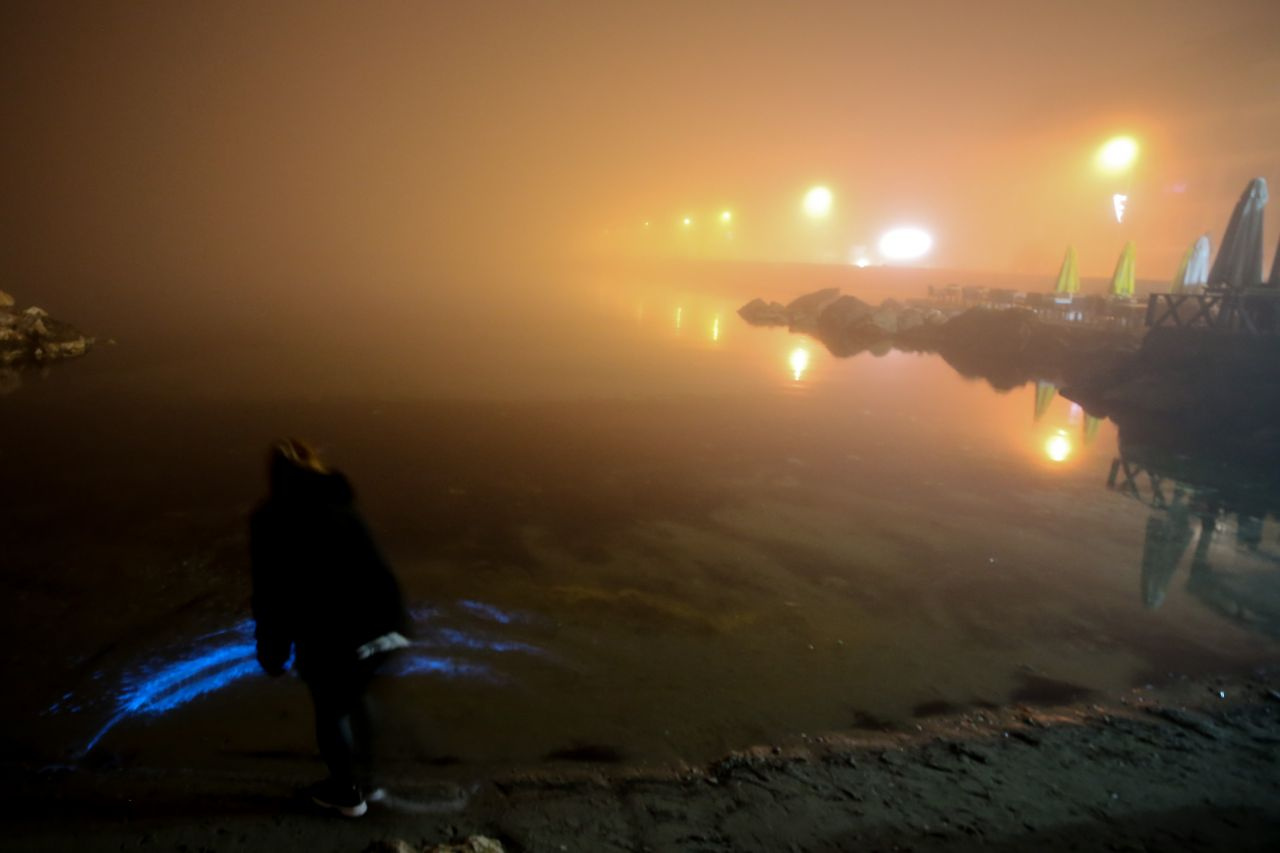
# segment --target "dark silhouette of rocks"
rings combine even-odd
[[[15,369],[84,355],[93,344],[93,340],[68,323],[53,318],[41,308],[34,306],[19,311],[10,295],[0,290],[0,369]]]
[[[1119,420],[1152,415],[1176,423],[1181,431],[1213,435],[1230,430],[1238,440],[1258,432],[1271,442],[1280,436],[1280,373],[1274,368],[1280,357],[1280,337],[1222,333],[1219,329],[1151,328],[1134,355],[1114,362],[1109,368],[1078,378],[1063,389],[1064,396],[1082,404],[1089,412]]]
[[[785,307],[756,298],[738,311],[750,323],[761,325],[784,325],[819,339],[836,357],[848,357],[864,352],[882,356],[893,348],[915,352],[937,352],[963,376],[983,379],[999,390],[1009,390],[1032,380],[1047,379],[1059,384],[1082,381],[1096,373],[1105,371],[1136,350],[1138,343],[1133,333],[1092,328],[1059,326],[1041,321],[1032,311],[1019,308],[975,307],[949,318],[937,309],[922,309],[887,299],[876,308],[852,295],[832,296],[832,288],[801,297]],[[815,318],[812,313],[815,305],[824,305]]]

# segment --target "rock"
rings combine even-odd
[[[407,842],[401,839],[391,839],[389,840],[379,840],[372,842],[365,847],[362,853],[417,853],[417,849]]]
[[[738,309],[738,313],[744,320],[753,325],[787,325],[789,321],[787,311],[780,303],[774,302],[767,303],[762,299],[756,298]]]
[[[895,335],[899,330],[899,310],[896,304],[891,300],[887,300],[871,315],[870,323],[888,335]]]
[[[455,844],[447,844],[432,846],[424,849],[423,853],[506,853],[500,841],[484,836],[470,836],[465,841]]]
[[[10,294],[0,289],[0,308],[11,307],[15,305],[15,300]]]
[[[825,288],[796,298],[786,305],[785,310],[789,321],[792,326],[803,328],[816,328],[817,320],[819,316],[827,307],[838,299],[840,294],[838,288]]]
[[[925,321],[923,312],[915,308],[907,308],[898,314],[898,332],[906,332],[924,325]]]
[[[841,337],[871,316],[873,310],[870,305],[851,295],[842,295],[828,305],[817,318],[817,327],[820,334],[824,339]]]

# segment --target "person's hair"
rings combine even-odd
[[[295,438],[287,438],[275,442],[271,447],[268,454],[268,476],[273,491],[279,492],[287,482],[301,472],[308,472],[326,474],[330,471],[314,448],[305,441]]]

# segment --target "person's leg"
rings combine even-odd
[[[358,664],[352,684],[349,723],[352,736],[354,779],[364,792],[376,790],[375,768],[374,764],[376,749],[374,729],[369,700],[367,695],[370,683],[388,656],[384,653],[370,657]]]
[[[359,697],[353,695],[351,680],[348,674],[338,673],[326,673],[323,677],[310,679],[307,684],[311,691],[315,715],[315,730],[318,749],[333,781],[341,786],[354,786],[356,782],[355,765],[356,752],[352,724],[353,706]]]

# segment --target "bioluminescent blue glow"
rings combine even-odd
[[[127,670],[114,690],[108,691],[106,699],[112,707],[109,718],[94,734],[82,752],[88,753],[113,729],[130,718],[162,715],[244,679],[260,675],[251,619],[246,619],[226,628],[200,635],[192,643]],[[387,671],[391,676],[430,676],[500,683],[506,680],[485,663],[464,660],[441,652],[545,654],[541,648],[527,643],[486,637],[455,628],[429,628],[405,652],[394,657]],[[488,621],[508,626],[519,617],[481,601],[460,601],[459,608]],[[416,624],[425,625],[441,616],[440,608],[426,605],[411,608],[410,614]],[[48,709],[54,713],[80,711],[83,702],[75,703],[75,690],[64,695]],[[101,681],[103,673],[94,673],[92,681]]]
[[[414,675],[436,675],[451,678],[464,678],[492,682],[502,681],[490,667],[446,657],[427,655],[411,650],[393,660],[388,670],[388,674],[397,676]]]
[[[482,602],[471,600],[462,600],[458,602],[459,606],[481,617],[506,625],[519,620],[519,616],[502,610],[492,605]]]
[[[428,646],[439,644],[447,647],[503,653],[518,652],[537,655],[543,653],[542,649],[524,642],[496,640],[471,635],[455,629],[441,629],[424,638],[423,643]]]

